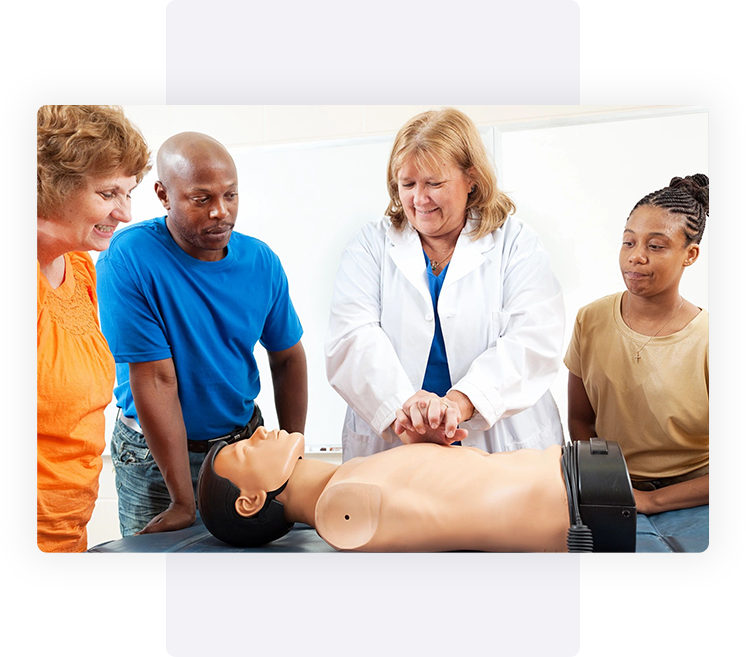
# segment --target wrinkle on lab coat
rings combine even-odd
[[[549,257],[533,230],[511,215],[502,227],[475,242],[469,235],[477,224],[470,218],[458,240],[439,298],[438,307],[453,388],[467,395],[475,407],[475,417],[459,425],[470,430],[463,444],[492,452],[544,447],[564,441],[557,407],[549,391],[560,367],[565,316],[561,287],[550,269]],[[367,225],[346,245],[337,275],[325,348],[327,379],[348,404],[342,437],[344,459],[371,454],[401,444],[391,427],[397,409],[421,387],[435,330],[435,320],[419,234],[408,224],[398,231],[387,218]]]

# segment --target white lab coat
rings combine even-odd
[[[501,228],[474,242],[468,234],[477,223],[470,219],[458,239],[439,298],[438,311],[445,343],[452,387],[468,396],[477,411],[473,419],[460,425],[470,431],[463,444],[492,452],[544,447],[564,441],[557,407],[549,391],[559,369],[564,328],[564,306],[561,288],[550,268],[549,258],[534,231],[511,215]],[[421,387],[435,330],[432,300],[428,287],[426,266],[419,234],[408,224],[399,232],[387,218],[364,226],[345,248],[338,271],[325,346],[326,369],[329,382],[348,404],[342,435],[343,459],[367,455],[402,444],[391,428],[397,409]]]

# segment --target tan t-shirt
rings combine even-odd
[[[599,437],[618,442],[622,448],[632,479],[642,480],[683,475],[709,464],[709,315],[704,309],[683,329],[675,334],[651,338],[633,331],[624,323],[621,314],[621,292],[598,300],[579,310],[571,340],[564,361],[571,373],[581,378],[596,416],[596,431]],[[634,357],[642,345],[639,362]]]

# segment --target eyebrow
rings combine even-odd
[[[648,237],[662,237],[670,240],[670,236],[668,234],[660,232],[652,232],[647,234]],[[630,233],[634,235],[636,235],[635,231],[631,230],[632,229],[625,228],[624,233]]]
[[[426,182],[430,182],[435,181],[444,182],[450,179],[443,175],[432,175],[424,179]],[[397,173],[397,181],[412,181],[415,179],[412,177],[402,176]]]
[[[100,190],[106,189],[118,192],[122,192],[131,193],[138,185],[137,183],[128,190],[125,190],[125,188],[115,183],[111,183],[104,181],[105,182],[95,187]]]
[[[190,188],[189,193],[214,193],[213,189],[197,186]],[[237,181],[229,184],[225,189],[225,191],[229,191],[237,187],[238,185]]]

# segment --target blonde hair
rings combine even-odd
[[[145,140],[140,132],[125,116],[121,108],[113,106],[77,105],[45,105],[37,111],[37,215],[48,218],[61,208],[70,195],[91,177],[107,176],[119,171],[135,177],[138,184],[150,168],[150,154]]]
[[[502,226],[515,207],[510,198],[498,189],[495,170],[476,127],[468,116],[456,109],[447,109],[426,111],[414,117],[401,128],[395,139],[389,160],[387,174],[387,186],[390,199],[386,214],[399,230],[408,223],[398,193],[397,174],[405,163],[411,163],[420,168],[438,171],[445,165],[457,166],[463,173],[474,180],[474,190],[468,196],[465,215],[474,217],[479,223],[473,235],[473,239],[478,239]]]

